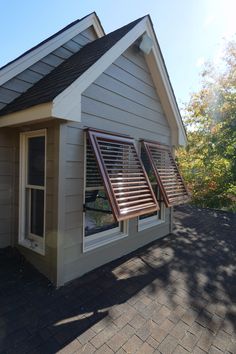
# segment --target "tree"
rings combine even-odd
[[[186,148],[180,148],[177,153],[177,158],[182,172],[192,195],[192,202],[197,205],[204,207],[227,209],[236,211],[236,41],[231,41],[226,45],[223,61],[223,65],[220,70],[215,69],[213,65],[209,63],[206,65],[202,73],[202,87],[199,92],[193,94],[185,110],[184,122],[186,126],[188,139],[188,144]]]

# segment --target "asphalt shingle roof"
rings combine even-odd
[[[94,12],[87,15],[80,19],[78,19],[74,21],[49,37],[39,43],[35,46],[26,51],[19,56],[13,60],[2,66],[0,69],[1,70],[10,65],[14,62],[18,60],[44,44],[48,42],[52,39],[56,37],[67,30],[68,29],[72,27],[76,24],[80,22],[94,13],[96,16],[96,13]]]
[[[0,251],[0,309],[1,313],[0,338],[0,353],[12,353],[16,354],[29,353],[69,353],[135,353],[139,347],[139,353],[218,353],[235,353],[236,343],[236,274],[235,270],[236,248],[236,214],[184,205],[175,208],[173,233],[113,262],[91,272],[61,288],[56,289],[17,252],[10,248]]]
[[[51,72],[20,96],[10,103],[0,111],[0,116],[21,110],[40,104],[50,102],[59,94],[63,91],[86,71],[110,49],[138,23],[143,19],[143,17],[132,22],[127,25],[116,30],[86,45],[79,51],[66,60]]]

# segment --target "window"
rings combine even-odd
[[[20,140],[20,185],[19,192],[20,190],[19,203],[20,207],[19,218],[19,243],[24,246],[28,247],[41,254],[44,254],[45,238],[45,213],[46,185],[46,130],[40,130],[25,133],[21,133]]]
[[[144,167],[139,157],[135,146],[134,139],[127,137],[115,135],[93,130],[88,130],[88,138],[98,166],[104,188],[109,201],[114,218],[117,222],[144,214],[156,211],[159,207]]]
[[[127,222],[116,221],[111,210],[110,203],[107,198],[97,164],[94,154],[89,141],[90,140],[86,139],[85,150],[85,185],[84,208],[84,239],[83,246],[85,252],[121,238],[127,236]]]
[[[186,187],[173,157],[169,146],[163,145],[156,142],[150,142],[144,141],[143,146],[147,155],[153,170],[153,174],[158,185],[166,207],[171,207],[175,205],[181,204],[190,200],[189,195]]]
[[[150,162],[148,158],[145,150],[143,146],[141,148],[141,157],[147,173],[148,177],[151,182],[152,187],[158,202],[161,208],[157,211],[139,216],[138,223],[138,231],[141,231],[147,228],[149,228],[155,226],[164,222],[165,220],[165,206],[162,197],[160,189],[158,185]]]

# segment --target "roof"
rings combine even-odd
[[[111,48],[137,24],[145,17],[142,17],[90,43],[86,45],[79,51],[66,60],[60,65],[30,88],[24,93],[6,106],[0,111],[0,116],[22,110],[39,104],[46,103],[51,101],[64,90],[87,70]]]
[[[80,22],[91,15],[92,14],[97,14],[94,12],[91,13],[81,18],[74,21],[57,32],[51,36],[42,41],[35,46],[26,51],[16,58],[8,63],[0,67],[0,70],[10,65],[18,60],[23,57],[30,53],[44,44],[48,42],[52,39],[56,37],[68,29],[72,27],[76,24]]]

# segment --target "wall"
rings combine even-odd
[[[170,130],[145,61],[143,56],[135,50],[131,48],[116,60],[82,95],[82,122],[61,125],[60,138],[61,152],[60,167],[61,189],[61,200],[59,213],[60,225],[59,233],[60,253],[58,261],[59,269],[58,285],[62,285],[70,280],[79,276],[100,265],[126,254],[139,247],[169,233],[170,227],[169,216],[169,210],[166,210],[166,222],[154,228],[147,229],[141,232],[137,232],[137,218],[129,220],[129,236],[120,240],[86,253],[82,253],[83,237],[83,196],[84,174],[84,135],[83,130],[87,127],[92,127],[118,133],[128,134],[138,140],[144,138],[158,141],[170,145]]]
[[[28,260],[42,273],[47,276],[50,280],[56,283],[57,271],[57,223],[58,189],[58,149],[59,127],[58,123],[53,121],[49,121],[39,124],[34,124],[22,127],[12,129],[14,133],[15,151],[15,174],[14,197],[13,203],[14,211],[14,221],[12,226],[13,232],[14,244],[26,258]],[[25,247],[18,245],[18,229],[19,191],[19,149],[20,133],[24,131],[38,130],[39,129],[47,129],[47,147],[46,145],[47,152],[46,185],[46,232],[45,239],[46,243],[45,248],[45,257]]]
[[[11,129],[0,129],[0,248],[3,248],[12,245],[12,228],[13,206],[13,196],[14,174],[14,141]]]

